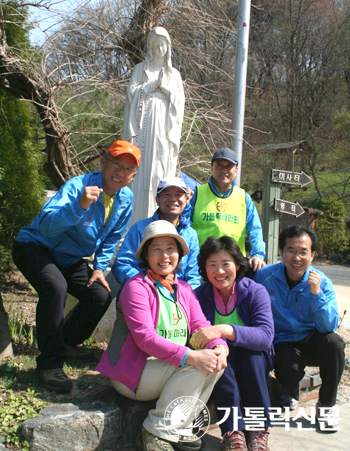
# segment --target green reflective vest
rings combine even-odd
[[[239,316],[236,307],[230,314],[226,315],[221,315],[215,308],[215,312],[214,325],[222,324],[242,326],[246,326],[245,325]]]
[[[209,184],[205,184],[197,187],[197,197],[194,210],[192,227],[196,230],[200,246],[205,242],[207,238],[213,236],[217,238],[226,235],[232,237],[236,242],[245,257],[246,218],[246,199],[244,190],[235,186],[230,196],[223,198],[217,197],[210,188]]]
[[[187,342],[188,330],[186,318],[178,303],[174,301],[170,293],[165,289],[163,289],[156,283],[160,301],[159,310],[159,314],[157,326],[157,333],[168,340],[174,343],[185,346]]]

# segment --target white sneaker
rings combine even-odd
[[[298,400],[297,400],[289,395],[285,393],[283,393],[280,398],[280,403],[282,407],[289,407],[290,409],[291,410],[295,410],[298,406]]]
[[[336,417],[339,417],[339,409],[334,406],[330,407],[322,406],[320,405],[319,400],[316,405],[316,418],[317,426],[321,432],[322,431],[334,432],[339,430],[339,426],[338,421]]]

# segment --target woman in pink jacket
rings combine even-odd
[[[121,394],[132,399],[146,401],[157,399],[156,408],[150,411],[143,424],[142,436],[144,451],[173,450],[199,450],[202,442],[195,435],[191,436],[192,424],[198,414],[198,404],[206,403],[217,381],[226,367],[228,348],[223,339],[216,339],[209,342],[205,349],[197,351],[190,349],[189,340],[194,332],[211,325],[206,319],[191,288],[187,283],[176,279],[175,270],[181,258],[189,252],[186,242],[178,234],[175,227],[167,221],[159,220],[148,225],[144,232],[144,238],[135,254],[136,258],[142,261],[146,270],[137,274],[126,283],[120,295],[120,308],[110,342],[97,369],[112,380],[113,387]]]

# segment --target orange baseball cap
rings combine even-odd
[[[107,153],[110,153],[113,157],[117,157],[123,154],[128,154],[133,156],[138,167],[140,164],[141,156],[141,152],[139,148],[127,141],[121,140],[117,140],[111,145],[107,151]]]

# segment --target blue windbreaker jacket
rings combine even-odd
[[[306,271],[302,279],[296,286],[291,289],[289,288],[285,274],[285,264],[283,262],[264,267],[256,273],[254,280],[259,283],[265,286],[270,296],[275,326],[275,335],[274,344],[281,342],[293,342],[302,340],[316,330],[322,333],[334,332],[337,328],[339,318],[336,297],[332,282],[325,274],[311,266]],[[310,270],[318,273],[322,276],[320,293],[313,295],[310,292],[310,287],[308,283],[308,279]]]
[[[160,219],[157,209],[153,216],[139,221],[133,224],[125,237],[112,267],[112,271],[118,282],[124,285],[127,280],[139,272],[145,270],[140,265],[141,262],[135,259],[135,254],[143,238],[144,229],[152,222]],[[191,252],[183,257],[180,263],[182,269],[176,272],[178,278],[187,282],[194,289],[200,285],[200,278],[198,270],[198,265],[197,258],[199,251],[199,247],[197,234],[188,221],[184,217],[180,215],[177,230],[180,236],[184,238]]]
[[[92,172],[87,174],[70,179],[61,187],[57,194],[44,205],[40,213],[33,220],[31,224],[21,229],[16,238],[19,242],[30,242],[48,248],[58,264],[64,267],[70,266],[78,261],[83,257],[88,257],[95,254],[93,265],[94,269],[105,270],[113,255],[117,243],[122,236],[131,216],[133,192],[127,187],[121,188],[115,195],[115,200],[112,215],[104,226],[105,208],[102,202],[102,193],[96,203],[92,203],[87,210],[82,209],[78,203],[86,186],[97,186],[103,189],[102,172]]]

